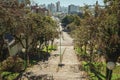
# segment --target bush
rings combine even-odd
[[[14,72],[20,72],[24,70],[24,61],[20,58],[17,56],[13,56],[9,57],[5,60],[2,62],[1,70],[3,71]]]
[[[16,77],[20,74],[18,73],[5,72],[2,72],[1,75],[2,78],[0,80],[16,80]]]

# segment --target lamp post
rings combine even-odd
[[[26,52],[26,49],[24,48],[23,47],[21,51],[24,53]],[[25,60],[24,64],[26,70],[27,65],[27,61]],[[25,53],[24,58],[25,59],[26,55]]]
[[[111,61],[107,62],[107,66],[106,64],[107,68],[107,70],[106,73],[107,71],[106,80],[111,80],[112,75],[112,71],[115,67],[115,63]]]
[[[41,46],[37,45],[37,49],[39,49],[39,47]]]
[[[107,67],[109,70],[113,70],[115,67],[115,63],[111,61],[109,62],[107,62]]]
[[[22,48],[22,52],[25,53],[26,49],[24,48]]]
[[[62,64],[62,59],[61,48],[61,30],[60,32],[60,64]]]
[[[61,32],[62,34],[61,26],[59,24],[60,28],[59,26],[60,38],[60,64],[59,62],[58,66],[62,66],[63,64],[62,63],[62,59],[61,48]]]
[[[40,54],[38,53],[38,49],[41,47],[39,45],[35,46],[37,47],[37,54],[39,54],[39,58],[40,58]]]

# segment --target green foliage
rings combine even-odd
[[[100,63],[98,62],[90,63],[83,61],[82,62],[82,66],[85,71],[88,72],[89,78],[89,80],[98,80],[98,77],[96,75],[100,76],[102,80],[106,79],[105,78],[105,76],[104,76],[106,73],[106,63]],[[120,78],[120,74],[119,76],[120,72],[120,68],[119,70],[120,66],[116,66],[116,67],[113,71],[112,80],[119,80]],[[92,70],[92,68],[93,68],[93,69]],[[94,70],[95,70],[95,71],[94,72]],[[96,74],[96,72],[97,72],[97,73]]]
[[[83,61],[82,63],[85,71],[87,71],[89,76],[89,80],[91,80],[104,79],[106,77],[101,73],[99,72],[102,72],[101,69],[103,66],[101,63],[93,63],[85,62]]]
[[[89,67],[87,62],[86,61],[82,61],[82,66],[84,70],[85,71],[89,71]]]
[[[74,18],[74,23],[76,26],[80,26],[80,24],[81,20],[79,16],[75,15]]]
[[[52,52],[50,51],[55,50],[57,49],[57,46],[55,45],[49,45],[48,48],[48,52]],[[43,51],[47,52],[47,48],[45,47],[44,47]]]
[[[65,26],[73,22],[74,20],[73,16],[71,15],[67,15],[64,19],[63,17],[62,23],[66,24],[65,25]]]
[[[79,54],[82,52],[80,48],[77,48],[75,49],[78,55]]]
[[[94,14],[96,15],[92,15],[88,8],[85,8],[84,18],[82,19],[81,20],[81,25],[77,28],[71,33],[73,38],[74,38],[75,43],[77,46],[78,47],[82,47],[84,45],[86,47],[85,49],[87,52],[87,47],[89,44],[90,50],[89,48],[90,54],[86,54],[90,57],[90,61],[92,64],[92,65],[90,64],[89,67],[93,66],[95,68],[91,70],[93,71],[91,72],[97,73],[94,75],[98,77],[98,79],[100,78],[98,74],[98,70],[100,70],[96,68],[100,66],[100,64],[93,64],[96,60],[96,58],[101,58],[96,56],[96,52],[97,54],[99,49],[101,52],[100,56],[101,55],[105,56],[106,62],[111,61],[116,62],[118,58],[120,55],[120,37],[120,5],[117,3],[120,3],[120,1],[118,0],[105,0],[105,2],[109,2],[109,4],[107,4],[105,8],[100,8],[97,2],[96,3]],[[108,77],[106,72],[106,80]],[[95,45],[97,45],[97,48],[95,48]],[[94,50],[96,50],[95,54],[94,51]]]
[[[79,16],[77,15],[69,15],[65,16],[62,20],[62,24],[66,27],[67,30],[68,28],[69,32],[72,32],[77,29],[78,29],[81,24],[81,20]],[[71,33],[71,34],[72,34],[73,33]]]
[[[19,73],[6,72],[2,72],[1,75],[1,76],[3,79],[4,80],[15,80],[16,78],[19,74]]]
[[[77,28],[71,33],[73,38],[74,38],[75,42],[75,44],[76,44],[80,47],[84,45],[88,45],[89,44],[92,51],[93,49],[94,51],[94,46],[97,45],[98,45],[97,50],[100,49],[104,55],[106,59],[107,60],[111,60],[115,62],[116,62],[117,59],[120,55],[120,48],[119,50],[120,44],[120,29],[119,18],[120,20],[119,15],[119,8],[117,7],[120,7],[118,3],[120,2],[117,0],[109,1],[113,3],[112,4],[108,4],[110,5],[104,9],[100,8],[99,7],[98,3],[96,1],[95,12],[96,15],[91,15],[91,12],[87,11],[87,10],[89,9],[85,9],[86,11],[84,14],[85,15],[84,19],[81,19],[81,25]],[[90,43],[88,43],[89,41]]]
[[[18,0],[0,0],[0,60],[2,56],[3,57],[1,54],[4,54],[2,51],[4,47],[3,46],[5,45],[4,38],[5,33],[7,33],[11,34],[14,38],[16,43],[14,44],[19,43],[25,50],[25,52],[21,54],[24,60],[24,61],[20,58],[16,56],[10,57],[9,57],[1,63],[0,64],[0,71],[4,72],[6,71],[9,73],[3,73],[3,77],[5,74],[5,79],[10,80],[14,80],[15,75],[13,74],[16,72],[20,72],[24,70],[24,68],[26,68],[29,63],[29,59],[31,62],[31,63],[35,63],[37,62],[36,58],[38,58],[36,54],[36,53],[41,55],[43,56],[42,59],[48,58],[49,56],[49,54],[41,54],[38,52],[42,52],[43,45],[46,46],[48,46],[50,41],[51,41],[52,44],[50,45],[53,45],[54,40],[56,37],[57,39],[59,34],[57,30],[58,27],[56,21],[55,21],[49,16],[45,16],[35,13],[30,12],[30,8],[26,7],[27,4],[30,4],[30,1],[28,0],[24,0],[23,2],[19,3]],[[47,47],[49,48],[49,52],[50,51],[54,49],[54,50],[58,47],[56,46]],[[38,44],[40,47],[37,49]],[[33,59],[34,58],[36,59]]]

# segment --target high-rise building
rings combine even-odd
[[[72,4],[68,6],[68,13],[78,13],[79,11],[79,6],[77,6]]]
[[[46,8],[46,5],[44,4],[38,5],[42,8]]]
[[[51,11],[52,13],[56,12],[56,8],[54,4],[52,2],[51,5]]]
[[[56,12],[60,12],[61,11],[60,8],[60,1],[59,1],[57,2],[56,3]]]
[[[62,6],[61,8],[61,12],[64,13],[68,13],[68,7],[66,7]]]
[[[52,14],[56,12],[56,8],[54,4],[52,3],[50,4],[48,4],[48,9]]]
[[[16,0],[20,3],[24,3],[25,5],[30,4],[30,1],[29,0],[25,1],[27,0]]]
[[[25,1],[27,0],[15,0],[18,1],[19,4],[22,4],[22,7],[24,3],[24,7],[29,7],[30,9],[30,4],[31,4],[29,0]],[[8,1],[9,1],[10,0],[8,0]]]
[[[25,2],[25,0],[18,0],[19,3]]]

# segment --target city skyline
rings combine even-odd
[[[47,5],[53,3],[55,4],[56,2],[60,1],[60,5],[63,6],[68,7],[68,5],[72,4],[80,6],[84,6],[85,4],[89,5],[93,5],[97,2],[96,1],[98,1],[98,2],[100,5],[104,5],[104,4],[103,0],[36,0],[31,0],[33,4],[34,2],[36,5],[36,3],[40,5],[40,4],[44,4]]]

